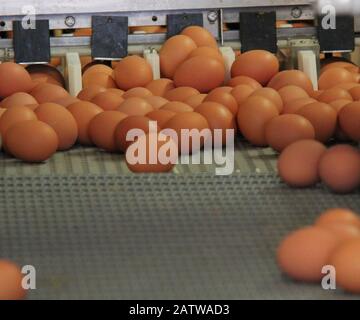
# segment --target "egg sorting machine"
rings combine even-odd
[[[274,261],[274,250],[282,236],[300,225],[310,224],[318,213],[330,207],[350,207],[359,212],[358,195],[333,196],[319,187],[305,190],[292,190],[281,184],[276,175],[276,155],[269,149],[254,149],[240,142],[235,161],[237,172],[231,176],[219,177],[200,166],[177,166],[172,175],[126,175],[126,165],[115,155],[107,155],[87,147],[56,154],[47,164],[32,166],[1,158],[0,166],[0,255],[14,260],[23,265],[33,265],[37,271],[37,289],[29,293],[29,298],[72,299],[82,298],[151,299],[330,298],[344,298],[340,293],[330,293],[315,285],[305,286],[290,282],[282,277]],[[316,14],[311,0],[174,0],[162,1],[140,0],[67,0],[59,1],[45,0],[31,1],[14,0],[0,2],[0,32],[14,31],[14,39],[0,39],[0,60],[11,60],[27,63],[45,63],[53,56],[62,56],[67,70],[69,89],[73,95],[82,88],[79,55],[91,55],[100,60],[119,59],[128,53],[144,53],[157,71],[157,50],[167,37],[188,24],[202,24],[218,38],[224,55],[230,64],[236,50],[260,46],[274,51],[278,47],[281,54],[287,55],[287,65],[303,68],[312,78],[316,86],[316,70],[320,51],[353,51],[355,33],[360,30],[356,20],[345,18],[340,42],[336,33],[320,34],[316,24],[296,28],[289,26],[276,29],[276,20],[297,21],[317,21]],[[128,26],[146,26],[150,25],[167,26],[167,34],[128,33]],[[93,28],[93,38],[68,35],[65,30],[79,28]],[[37,19],[37,29],[19,29],[24,17]],[[64,30],[54,34],[49,37],[49,30]],[[225,30],[225,24],[236,26]]]
[[[286,53],[290,58],[287,66],[300,68],[308,74],[316,87],[319,52],[353,51],[355,34],[360,27],[358,20],[351,17],[337,17],[342,21],[335,30],[322,30],[319,22],[317,2],[312,0],[292,0],[288,1],[278,0],[257,1],[245,0],[193,1],[189,0],[181,1],[118,1],[114,0],[96,1],[63,1],[59,4],[55,1],[28,1],[17,0],[0,4],[0,31],[14,31],[14,39],[0,39],[0,60],[13,59],[21,63],[39,63],[48,62],[51,56],[66,56],[69,69],[69,89],[71,94],[76,95],[81,88],[80,72],[76,55],[90,55],[94,58],[104,60],[119,59],[130,53],[143,53],[153,66],[155,77],[160,76],[156,51],[166,38],[177,33],[186,26],[191,24],[202,25],[211,31],[221,43],[223,54],[229,67],[235,57],[232,49],[240,49],[244,51],[256,48],[262,48],[274,52],[278,49],[291,49]],[[128,28],[137,26],[167,26],[166,33],[129,33]],[[93,36],[78,37],[67,34],[61,36],[60,30],[75,29],[80,28],[92,28]],[[277,28],[278,20],[297,22],[305,21],[310,23],[294,29],[290,23]],[[49,30],[57,30],[57,36],[49,37]],[[223,27],[227,25],[232,25],[231,30]]]

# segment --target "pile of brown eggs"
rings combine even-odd
[[[283,239],[278,248],[277,253],[277,259],[280,269],[287,275],[293,279],[299,281],[317,283],[323,282],[325,277],[325,285],[330,285],[332,281],[333,289],[338,286],[347,291],[353,293],[360,294],[360,218],[356,213],[348,209],[338,208],[334,208],[326,211],[320,215],[313,225],[302,228],[291,233]]]
[[[162,79],[153,80],[152,66],[143,58],[137,55],[125,57],[112,68],[101,64],[92,64],[83,71],[83,89],[76,98],[69,95],[56,73],[49,72],[46,76],[35,69],[29,73],[22,67],[13,63],[0,64],[0,113],[0,132],[3,142],[3,148],[7,153],[25,161],[36,162],[47,160],[55,151],[69,150],[76,142],[82,145],[93,145],[108,152],[125,152],[131,143],[125,139],[130,129],[139,128],[149,136],[148,124],[151,120],[157,121],[158,129],[172,129],[179,134],[182,129],[222,129],[224,133],[223,143],[226,143],[225,129],[235,129],[254,146],[262,147],[269,146],[282,154],[279,163],[279,171],[282,178],[292,186],[310,186],[321,179],[335,191],[348,192],[360,185],[360,156],[358,150],[350,146],[344,146],[328,150],[320,164],[320,155],[325,147],[319,145],[334,141],[357,143],[360,139],[360,89],[358,68],[349,62],[337,62],[326,65],[321,72],[318,91],[314,91],[312,83],[305,73],[298,70],[279,71],[279,62],[275,55],[263,50],[254,50],[238,55],[231,68],[231,79],[225,83],[226,71],[224,60],[213,36],[204,28],[193,26],[166,41],[159,52]],[[159,164],[137,167],[129,166],[133,172],[157,172],[170,171],[172,166]],[[315,145],[313,157],[308,153],[314,149],[304,147],[304,153],[298,147],[307,146],[307,142],[290,147],[301,140],[312,140]],[[191,152],[178,145],[179,154]],[[350,181],[345,181],[349,175],[354,176]]]

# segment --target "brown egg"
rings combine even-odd
[[[26,107],[34,111],[36,110],[36,108],[40,105],[38,104],[32,104],[28,105],[25,105]]]
[[[157,125],[161,128],[164,128],[165,124],[174,116],[176,115],[176,113],[172,111],[163,109],[159,110],[155,110],[151,112],[146,115],[147,117],[154,121],[157,121]]]
[[[267,123],[273,118],[279,115],[278,109],[273,102],[263,97],[259,96],[249,97],[241,106],[237,115],[237,123],[240,131],[249,142],[256,146],[266,146],[267,144],[265,133],[265,128]]]
[[[204,102],[196,108],[196,112],[200,114],[205,117],[209,125],[209,127],[213,133],[213,139],[215,142],[215,129],[222,130],[222,145],[225,145],[226,141],[226,129],[234,130],[235,135],[236,125],[235,118],[229,109],[223,105],[215,102]],[[214,143],[218,146],[220,145],[217,142]]]
[[[283,87],[287,86],[292,85],[303,88],[310,96],[313,92],[313,86],[311,81],[305,73],[299,70],[286,70],[278,73],[272,78],[268,84],[268,87],[272,88],[276,90],[280,90]]]
[[[164,96],[167,100],[172,101],[178,101],[183,102],[192,96],[199,95],[200,93],[199,91],[194,88],[188,87],[179,87],[172,90],[167,91],[165,95]]]
[[[325,71],[331,68],[352,68],[350,69],[354,72],[358,72],[358,67],[357,67],[353,64],[349,62],[342,61],[339,61],[335,62],[329,63],[322,67],[321,70],[321,74]]]
[[[341,83],[333,87],[336,88],[340,88],[345,90],[348,91],[353,88],[356,87],[360,86],[359,83]]]
[[[71,105],[67,108],[71,113],[75,119],[78,127],[78,141],[83,145],[91,145],[92,142],[89,136],[88,131],[89,124],[93,117],[102,112],[104,110],[94,104],[90,102],[85,101],[81,101]]]
[[[356,142],[360,141],[360,101],[356,101],[358,102],[353,102],[345,105],[339,112],[339,122],[340,128],[344,131],[346,135]]]
[[[95,73],[90,73],[86,79],[83,79],[83,88],[86,88],[90,86],[97,85],[106,88],[116,88],[116,84],[115,81],[112,76],[109,75],[105,73],[99,72],[93,72]]]
[[[110,67],[106,65],[102,64],[95,64],[90,66],[84,70],[83,75],[83,80],[88,78],[90,74],[97,73],[104,73],[112,77],[114,76],[114,70]]]
[[[160,67],[162,76],[168,78],[173,78],[174,75],[177,68],[186,60],[189,55],[197,46],[193,40],[189,37],[184,35],[177,35],[168,39],[163,45],[159,52],[160,60]]]
[[[91,99],[91,102],[95,104],[101,108],[105,111],[116,110],[124,101],[124,99],[117,94],[112,92],[104,91],[106,92],[101,92],[97,94],[94,98]]]
[[[212,90],[211,93],[231,93],[231,92],[234,88],[235,87],[225,86],[220,86],[222,87],[218,87]]]
[[[149,90],[143,87],[137,87],[130,89],[123,94],[123,98],[126,99],[130,98],[131,97],[135,97],[146,98],[152,96],[153,96],[152,92]]]
[[[208,123],[205,117],[200,114],[196,112],[184,112],[177,114],[173,117],[165,124],[165,128],[172,129],[176,133],[175,137],[171,136],[175,142],[179,147],[179,152],[182,154],[186,154],[188,155],[197,152],[203,146],[205,141],[210,138],[211,134]],[[199,139],[194,138],[194,136],[190,136],[190,130],[195,130],[202,134],[201,138]]]
[[[82,89],[77,96],[78,99],[86,101],[92,101],[90,100],[98,94],[98,93],[107,91],[107,89],[98,85],[91,85],[86,88]]]
[[[176,87],[182,87],[187,86],[192,87],[196,89],[201,93],[207,93],[213,89],[219,87],[224,83],[225,77],[225,69],[224,64],[215,59],[203,56],[198,56],[189,59],[182,63],[176,70],[174,76],[174,83]]]
[[[336,88],[333,88],[325,90],[324,91],[318,98],[318,100],[319,102],[330,103],[335,100],[344,99],[352,101],[353,99],[350,93],[347,91],[338,87],[334,87]]]
[[[301,116],[294,114],[285,114],[274,118],[269,121],[266,126],[265,133],[266,140],[269,146],[280,153],[284,149],[289,145],[296,141],[306,139],[315,139],[315,131],[312,125],[308,120]]]
[[[109,75],[113,76],[113,68],[109,66],[102,63],[101,61],[97,60],[91,60],[82,67],[83,76],[85,76],[89,73],[94,73],[98,72],[105,73]],[[84,57],[80,57],[80,59],[84,59]]]
[[[96,115],[90,122],[88,132],[91,140],[97,147],[102,149],[108,152],[115,152],[117,149],[114,136],[117,125],[123,120],[129,116],[119,111],[106,111]]]
[[[283,109],[283,101],[281,95],[275,90],[271,88],[261,88],[256,90],[250,95],[253,96],[261,96],[270,100],[275,104],[279,111],[279,113],[281,113]]]
[[[295,100],[289,101],[288,103],[284,104],[284,107],[282,113],[285,114],[294,114],[304,106],[318,101],[314,99],[309,97],[305,97],[307,98],[302,98]]]
[[[261,84],[259,83],[255,80],[249,77],[245,76],[238,76],[229,80],[229,81],[227,84],[228,86],[235,87],[239,85],[247,85],[253,88],[254,90],[262,88]]]
[[[327,210],[324,212],[316,219],[315,224],[321,226],[325,226],[331,224],[335,225],[340,224],[348,224],[353,225],[358,228],[360,228],[360,217],[353,211],[349,209],[343,208],[334,208]]]
[[[120,98],[123,98],[123,96],[125,92],[125,91],[122,90],[117,88],[110,88],[106,89],[106,92],[109,92],[115,94]]]
[[[359,256],[360,248],[360,239],[358,238],[350,241],[346,241],[333,252],[330,259],[329,264],[335,267],[336,273],[336,282],[338,286],[349,292],[356,294],[360,294],[360,254]]]
[[[42,162],[50,158],[56,151],[58,147],[58,136],[52,127],[42,121],[34,120],[29,120],[25,121],[19,122],[9,128],[6,132],[4,138],[4,144],[11,155],[25,162]]]
[[[247,76],[259,82],[260,84],[265,85],[279,72],[279,62],[276,56],[270,52],[263,50],[250,50],[240,55],[235,61],[232,66],[231,71],[231,75],[233,78],[239,76]]]
[[[322,156],[319,163],[319,174],[322,181],[333,191],[339,193],[348,193],[353,191],[360,186],[360,153],[358,149],[347,145],[337,145],[328,149]]]
[[[327,142],[333,135],[335,131],[337,122],[337,113],[332,107],[327,104],[319,102],[316,102],[311,104],[307,104],[297,111],[296,113],[304,117],[310,121],[313,126],[315,130],[315,136],[318,141],[323,142]]]
[[[224,63],[224,60],[220,52],[217,48],[213,48],[204,46],[203,47],[199,47],[192,51],[188,57],[188,59],[198,56],[204,56],[212,58],[217,60],[221,63]]]
[[[117,126],[115,130],[114,136],[115,138],[115,142],[117,149],[125,153],[127,149],[134,141],[126,138],[129,131],[133,129],[137,129],[142,130],[145,134],[149,133],[151,119],[145,116],[133,116],[131,115],[121,121]],[[158,126],[157,130],[159,131],[161,130]]]
[[[326,151],[326,147],[318,141],[312,140],[301,140],[293,143],[286,147],[279,156],[277,166],[279,175],[285,183],[293,187],[309,187],[315,185],[320,180],[318,172],[318,164],[321,156]]]
[[[21,92],[17,92],[6,98],[0,102],[0,107],[3,108],[8,108],[15,105],[20,106],[24,106],[30,104],[36,104],[38,103],[34,97],[27,93]]]
[[[204,47],[202,46],[218,49],[217,43],[213,35],[206,29],[202,27],[198,26],[189,26],[184,29],[181,33],[183,35],[190,37],[195,43],[198,47]]]
[[[30,76],[34,85],[45,83],[53,84],[64,88],[64,84],[56,80],[48,74],[44,73],[31,73]]]
[[[65,88],[65,80],[63,74],[55,67],[50,65],[42,64],[31,64],[26,67],[26,69],[29,73],[34,83],[35,82],[45,82],[54,84],[62,87]]]
[[[159,109],[167,103],[169,102],[168,100],[162,97],[158,96],[150,96],[144,99],[151,104],[154,109]]]
[[[322,273],[322,268],[329,264],[332,253],[339,243],[338,238],[330,232],[320,227],[313,226],[309,226],[290,233],[287,237],[282,240],[277,250],[277,259],[280,269],[286,274],[292,278],[299,281],[318,282],[325,276]]]
[[[227,108],[228,108],[231,113],[235,116],[237,115],[238,110],[238,106],[237,102],[231,93],[224,92],[223,90],[217,90],[215,89],[208,94],[204,101],[205,102],[216,102],[223,105]]]
[[[35,87],[30,93],[37,101],[40,104],[47,102],[52,102],[62,98],[65,98],[69,96],[69,93],[63,88],[59,86],[45,83],[46,84],[40,84]]]
[[[77,139],[78,135],[78,129],[77,124],[72,114],[67,109],[60,105],[53,103],[45,103],[40,105],[36,108],[35,113],[38,119],[52,127],[55,131],[58,137],[58,150],[66,150],[71,148],[75,143]]]
[[[32,89],[33,85],[32,80],[29,74],[22,66],[12,62],[5,62],[0,64],[0,84],[1,82],[0,91],[0,98],[7,97],[15,93],[20,92],[28,92]]]
[[[320,90],[324,90],[329,89],[341,83],[345,83],[354,82],[354,77],[350,72],[345,69],[341,68],[330,68],[322,73],[319,78],[318,85],[319,83],[319,88]]]
[[[342,242],[351,240],[355,238],[359,238],[360,240],[360,228],[350,224],[343,224],[339,223],[341,224],[329,224],[321,227],[331,232],[332,233]]]
[[[358,85],[354,87],[350,89],[349,90],[349,94],[353,97],[351,98],[355,101],[359,101],[360,99],[360,86]]]
[[[153,80],[153,72],[151,67],[149,63],[143,58],[133,55],[135,56],[129,56],[121,60],[117,65],[115,69],[115,77],[116,83],[119,88],[123,90],[128,90],[132,88],[139,87],[144,87],[148,84]]]
[[[163,97],[167,91],[169,91],[175,88],[175,85],[173,84],[173,80],[171,80],[166,78],[163,78],[159,79],[153,80],[147,84],[146,88],[150,91],[151,91],[154,96],[161,96]]]
[[[131,97],[123,101],[120,105],[116,110],[124,113],[129,115],[133,115],[144,116],[148,113],[154,110],[154,109],[151,104],[144,99],[142,98],[135,97]]]
[[[345,69],[353,74],[354,78],[354,81],[359,82],[360,79],[359,68],[360,67],[354,66],[350,67],[346,67],[343,69]]]
[[[173,101],[169,102],[162,107],[161,110],[166,110],[171,111],[177,113],[188,112],[192,112],[194,111],[193,108],[186,104],[182,102],[176,101]]]
[[[67,108],[65,107],[67,107],[72,104],[80,101],[80,99],[78,99],[69,95],[68,97],[64,97],[56,100],[52,102]],[[25,105],[28,106],[29,108],[29,105]]]
[[[22,273],[20,268],[14,263],[7,260],[2,259],[0,262],[0,301],[5,300],[23,300],[26,295],[26,290],[23,288],[22,283],[24,275]]]
[[[292,85],[288,85],[281,88],[278,92],[281,97],[284,104],[289,103],[289,102],[303,98],[308,98],[309,96],[305,90],[300,87]]]
[[[126,163],[130,171],[137,173],[162,173],[171,171],[177,162],[178,157],[177,146],[171,138],[161,133],[150,133],[139,137],[136,141],[129,146],[126,152]]]
[[[190,106],[194,109],[198,106],[203,102],[207,95],[208,94],[199,94],[190,97],[183,102]]]
[[[342,99],[338,99],[340,100],[335,100],[329,103],[330,106],[333,107],[336,112],[339,113],[342,108],[347,105],[353,102],[350,100]]]
[[[3,138],[7,130],[17,123],[29,120],[35,120],[37,119],[36,115],[31,109],[24,106],[13,106],[5,111],[2,115],[0,119],[0,134]]]
[[[252,87],[248,85],[240,85],[242,84],[235,86],[231,92],[230,91],[231,94],[235,99],[238,105],[239,108],[241,104],[246,101],[248,97],[250,97],[253,92],[257,90]]]

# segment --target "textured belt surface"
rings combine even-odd
[[[275,251],[280,239],[292,229],[312,223],[317,214],[330,207],[345,206],[360,211],[359,194],[337,196],[322,187],[300,190],[292,190],[280,182],[275,173],[236,174],[225,177],[216,177],[210,173],[186,174],[135,175],[113,174],[83,174],[79,175],[9,175],[0,177],[0,256],[9,258],[22,265],[31,264],[37,269],[37,290],[30,292],[29,299],[106,299],[212,299],[271,298],[280,299],[305,298],[332,299],[353,298],[339,292],[323,291],[320,286],[295,283],[282,276],[275,263]],[[97,157],[80,148],[73,151],[84,155],[84,162],[76,165],[86,168],[87,157]]]

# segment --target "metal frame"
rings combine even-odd
[[[26,6],[33,6],[36,14],[39,19],[48,19],[50,23],[50,29],[85,28],[91,27],[91,15],[111,14],[112,15],[125,15],[129,17],[129,26],[166,25],[166,16],[170,13],[195,12],[202,12],[206,21],[210,23],[215,23],[211,19],[215,10],[223,9],[223,22],[237,22],[239,19],[239,11],[251,10],[255,8],[261,10],[277,10],[278,19],[291,19],[295,20],[310,19],[314,18],[313,13],[312,0],[266,0],[262,1],[254,0],[172,0],[164,1],[142,0],[93,0],[89,1],[79,0],[64,0],[66,1],[43,0],[23,1],[25,0],[0,1],[0,31],[8,31],[12,29],[12,21],[23,18],[25,13],[21,10]],[[299,8],[302,16],[297,16],[298,10]],[[69,21],[72,22],[70,26]]]
[[[90,47],[91,43],[91,37],[56,37],[50,38],[51,56],[64,56],[69,52],[77,52],[81,55],[90,55],[91,51]],[[149,48],[160,49],[161,45],[166,39],[166,34],[131,34],[128,39],[129,45],[128,50],[130,54],[140,53]],[[296,29],[292,28],[280,28],[277,32],[279,47],[286,47],[289,39],[296,37],[297,38],[316,38],[316,30],[313,26],[307,28],[300,28]],[[7,60],[12,59],[14,55],[12,41],[11,39],[0,39],[0,60],[4,59]],[[239,39],[239,33],[236,29],[232,31],[224,32],[224,45],[229,46],[238,51],[241,47]]]
[[[204,15],[204,26],[209,30],[224,44],[230,45],[236,49],[240,48],[239,35],[238,30],[223,32],[219,32],[219,26],[224,23],[239,23],[239,13],[244,11],[255,10],[265,11],[270,10],[276,10],[278,20],[313,20],[316,9],[314,5],[317,0],[195,0],[169,0],[165,1],[147,0],[65,0],[61,1],[55,0],[14,0],[10,1],[0,1],[0,31],[8,31],[12,29],[12,21],[24,17],[22,10],[23,6],[34,6],[38,19],[49,19],[50,29],[62,29],[85,28],[91,27],[91,18],[94,14],[99,15],[125,15],[129,17],[129,26],[156,26],[166,25],[166,18],[169,13],[200,12]],[[51,51],[52,55],[58,54],[63,55],[70,50],[76,50],[81,54],[88,54],[90,46],[90,37],[69,37],[63,36],[51,39]],[[165,34],[129,34],[129,52],[137,52],[150,47],[155,48],[165,40]],[[316,38],[316,28],[281,28],[277,29],[279,41],[295,38]],[[0,39],[0,59],[13,57],[12,40]],[[360,27],[359,18],[354,23]],[[69,18],[74,24],[68,25]]]
[[[64,0],[60,1],[54,0],[34,0],[30,1],[24,0],[13,0],[9,1],[1,1],[0,8],[0,12],[5,16],[10,16],[23,15],[21,7],[31,5],[35,7],[38,15],[51,14],[67,14],[74,13],[79,14],[83,13],[120,12],[152,11],[179,10],[205,9],[259,7],[282,6],[312,5],[315,0],[224,0],[170,0],[166,1],[142,0],[93,0],[89,1],[79,0]]]

